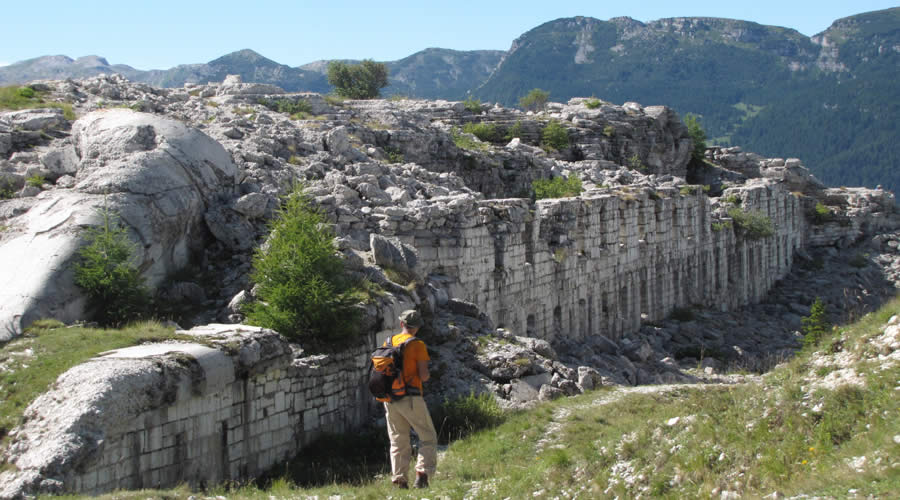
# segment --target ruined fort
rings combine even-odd
[[[58,108],[0,113],[0,181],[17,194],[0,202],[0,337],[17,338],[35,319],[54,318],[69,324],[86,319],[85,302],[73,281],[71,266],[86,227],[98,224],[97,206],[116,209],[137,247],[137,266],[156,292],[197,307],[183,331],[197,342],[144,345],[105,353],[68,371],[27,409],[3,456],[12,467],[0,476],[0,498],[56,492],[95,494],[121,489],[211,484],[252,478],[293,455],[324,432],[349,432],[376,419],[378,410],[364,389],[367,355],[406,307],[426,312],[438,372],[430,398],[489,391],[508,406],[585,391],[602,384],[652,383],[684,379],[676,352],[701,346],[721,353],[720,364],[794,349],[803,294],[780,285],[817,251],[827,260],[862,244],[874,265],[815,291],[836,305],[863,307],[894,289],[898,221],[893,193],[879,189],[825,187],[796,159],[764,158],[737,148],[709,148],[703,165],[690,164],[692,141],[681,119],[669,108],[576,99],[528,113],[487,104],[413,100],[333,101],[317,94],[288,94],[270,85],[244,83],[233,76],[219,83],[164,90],[105,75],[91,79],[39,82],[36,88],[76,105],[77,120],[68,120]],[[239,305],[253,297],[249,257],[267,237],[267,221],[297,180],[329,218],[348,269],[384,287],[385,295],[365,306],[367,331],[362,340],[337,354],[315,354],[269,330],[244,325]],[[533,180],[577,176],[585,190],[576,197],[534,200],[530,192]],[[687,309],[729,315],[734,325],[713,329],[669,320],[674,312]],[[565,127],[570,146],[557,150],[541,148],[541,130],[553,121]],[[170,279],[178,270],[200,269],[217,277],[215,286],[205,288],[189,278]],[[755,233],[734,219],[734,208],[768,222],[771,232]],[[304,115],[292,117],[265,104],[280,101],[304,104]],[[467,124],[486,124],[499,133],[483,141],[463,130]],[[757,322],[735,320],[749,307],[765,308]],[[385,270],[402,270],[409,283],[394,283]],[[47,181],[39,187],[25,181],[37,174]],[[787,298],[763,304],[773,292]],[[477,349],[477,338],[487,339],[488,349]]]

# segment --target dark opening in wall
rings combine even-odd
[[[536,320],[534,314],[529,314],[526,319],[526,337],[534,337],[536,329]]]

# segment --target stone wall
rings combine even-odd
[[[98,494],[119,489],[167,488],[186,481],[194,486],[218,484],[226,480],[248,480],[293,455],[325,432],[345,432],[362,425],[373,409],[372,399],[365,389],[366,365],[373,340],[335,355],[297,358],[283,338],[271,331],[239,325],[210,325],[187,331],[203,344],[158,344],[111,351],[62,375],[55,387],[31,405],[8,455],[19,471],[0,476],[0,499],[15,496],[15,492],[66,492]]]
[[[561,336],[574,341],[597,334],[616,339],[639,328],[642,321],[655,321],[668,316],[674,308],[696,305],[727,310],[762,299],[773,284],[789,271],[795,251],[804,243],[805,222],[798,199],[779,184],[761,182],[753,187],[737,189],[745,209],[759,211],[772,219],[776,235],[758,240],[739,235],[727,225],[713,227],[709,200],[698,186],[688,195],[676,189],[596,190],[579,198],[544,200],[533,204],[526,199],[480,200],[457,217],[447,216],[445,225],[426,229],[415,228],[414,220],[395,220],[381,228],[417,249],[421,274],[446,274],[459,282],[452,294],[474,303],[491,316],[497,326],[506,327],[516,334],[552,340]]]

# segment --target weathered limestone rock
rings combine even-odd
[[[155,286],[169,273],[186,265],[191,254],[203,246],[205,232],[203,214],[218,194],[230,192],[234,187],[235,166],[223,148],[201,132],[177,121],[122,109],[88,114],[74,124],[73,130],[74,150],[78,157],[77,184],[69,191],[40,193],[33,207],[23,217],[8,219],[5,223],[16,230],[0,242],[0,340],[17,334],[34,319],[51,317],[70,322],[83,318],[84,303],[72,280],[72,267],[83,227],[99,224],[103,219],[97,211],[104,206],[118,215],[132,239],[141,242],[136,248],[136,264],[150,285]]]
[[[395,238],[387,238],[373,233],[370,236],[370,246],[375,263],[381,267],[394,270],[403,273],[409,273],[414,272],[417,260],[415,250],[408,245],[404,244]]]
[[[272,84],[254,83],[243,83],[240,75],[227,75],[222,85],[218,87],[216,95],[235,95],[250,94],[254,95],[261,94],[284,94],[284,90]]]

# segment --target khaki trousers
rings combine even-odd
[[[436,470],[436,455],[437,435],[430,414],[422,396],[407,396],[400,400],[385,404],[387,427],[391,445],[390,450],[392,473],[392,481],[406,481],[411,458],[410,429],[414,429],[419,438],[418,460],[415,471],[426,473],[431,480]]]

